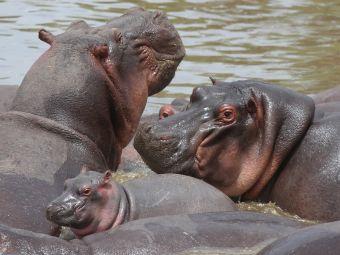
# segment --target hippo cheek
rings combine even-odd
[[[227,145],[220,140],[217,142],[208,146],[204,145],[199,145],[196,152],[195,159],[194,170],[196,173],[197,177],[202,179],[218,188],[222,189],[222,187],[231,186],[239,176],[238,157],[239,152],[239,148],[237,144],[233,144],[229,142]]]

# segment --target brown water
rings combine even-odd
[[[47,45],[37,39],[37,30],[43,27],[55,33],[61,33],[70,22],[84,18],[90,25],[96,26],[124,12],[126,8],[140,6],[150,10],[164,10],[179,31],[187,50],[187,55],[180,67],[172,84],[159,94],[149,99],[147,111],[156,111],[161,104],[170,102],[174,97],[187,97],[195,85],[209,84],[208,75],[227,81],[250,78],[261,79],[308,93],[319,91],[340,84],[340,0],[334,0],[228,0],[213,1],[205,0],[174,0],[110,1],[98,0],[90,1],[70,0],[66,1],[24,0],[0,0],[0,84],[20,84],[24,74],[41,53],[47,49]]]

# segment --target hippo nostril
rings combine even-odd
[[[146,133],[150,133],[152,129],[152,125],[149,125],[145,127],[145,131]]]

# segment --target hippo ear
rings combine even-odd
[[[210,76],[209,75],[209,79],[211,80],[213,86],[216,86],[222,83],[222,82]]]
[[[102,183],[105,184],[110,182],[112,178],[112,172],[109,170],[108,170],[103,174],[103,178]]]
[[[44,29],[40,29],[38,35],[40,40],[41,40],[51,45],[54,41],[55,40],[55,36],[51,33]]]
[[[102,59],[107,58],[109,54],[109,47],[106,45],[97,45],[93,47],[92,52],[97,58]]]
[[[249,99],[247,103],[246,108],[247,112],[253,117],[254,120],[256,117],[258,118],[261,116],[258,116],[260,114],[257,114],[259,110],[260,110],[258,105],[259,103],[254,95],[252,95]]]
[[[83,165],[81,169],[80,173],[85,173],[89,171],[89,169],[87,165]]]
[[[210,81],[211,79],[212,85],[216,85],[216,79],[212,78],[214,77],[209,76]]]

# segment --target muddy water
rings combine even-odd
[[[26,0],[0,0],[0,84],[19,84],[33,61],[48,47],[37,39],[37,30],[43,27],[55,33],[62,32],[69,23],[75,20],[83,19],[93,26],[101,24],[110,18],[120,15],[126,8],[140,6],[150,10],[164,10],[179,31],[187,50],[187,56],[181,65],[171,86],[149,100],[147,111],[154,111],[163,103],[171,101],[175,97],[187,97],[195,85],[209,84],[207,76],[211,75],[217,78],[229,81],[240,79],[254,78],[269,81],[307,93],[319,91],[340,84],[340,0],[223,0],[218,1],[206,0],[151,0],[109,1],[105,0],[91,1],[70,0],[64,1]]]
[[[161,104],[168,103],[175,97],[187,97],[194,86],[208,84],[208,76],[228,81],[252,78],[273,82],[306,93],[317,92],[340,84],[340,0],[222,0],[218,1],[200,0],[151,0],[109,1],[105,0],[91,1],[70,0],[64,1],[26,0],[0,0],[0,85],[12,85],[19,84],[27,70],[42,52],[47,49],[46,45],[38,40],[37,32],[41,27],[60,34],[73,20],[85,19],[90,25],[95,26],[123,13],[126,8],[140,6],[150,10],[164,10],[178,30],[186,47],[187,55],[181,64],[174,80],[164,91],[150,98],[146,109],[148,113],[157,111]],[[260,204],[241,204],[242,209],[278,213],[282,212],[273,205],[264,206]],[[121,181],[139,177],[144,174],[131,173],[127,174],[119,174],[115,177]]]

